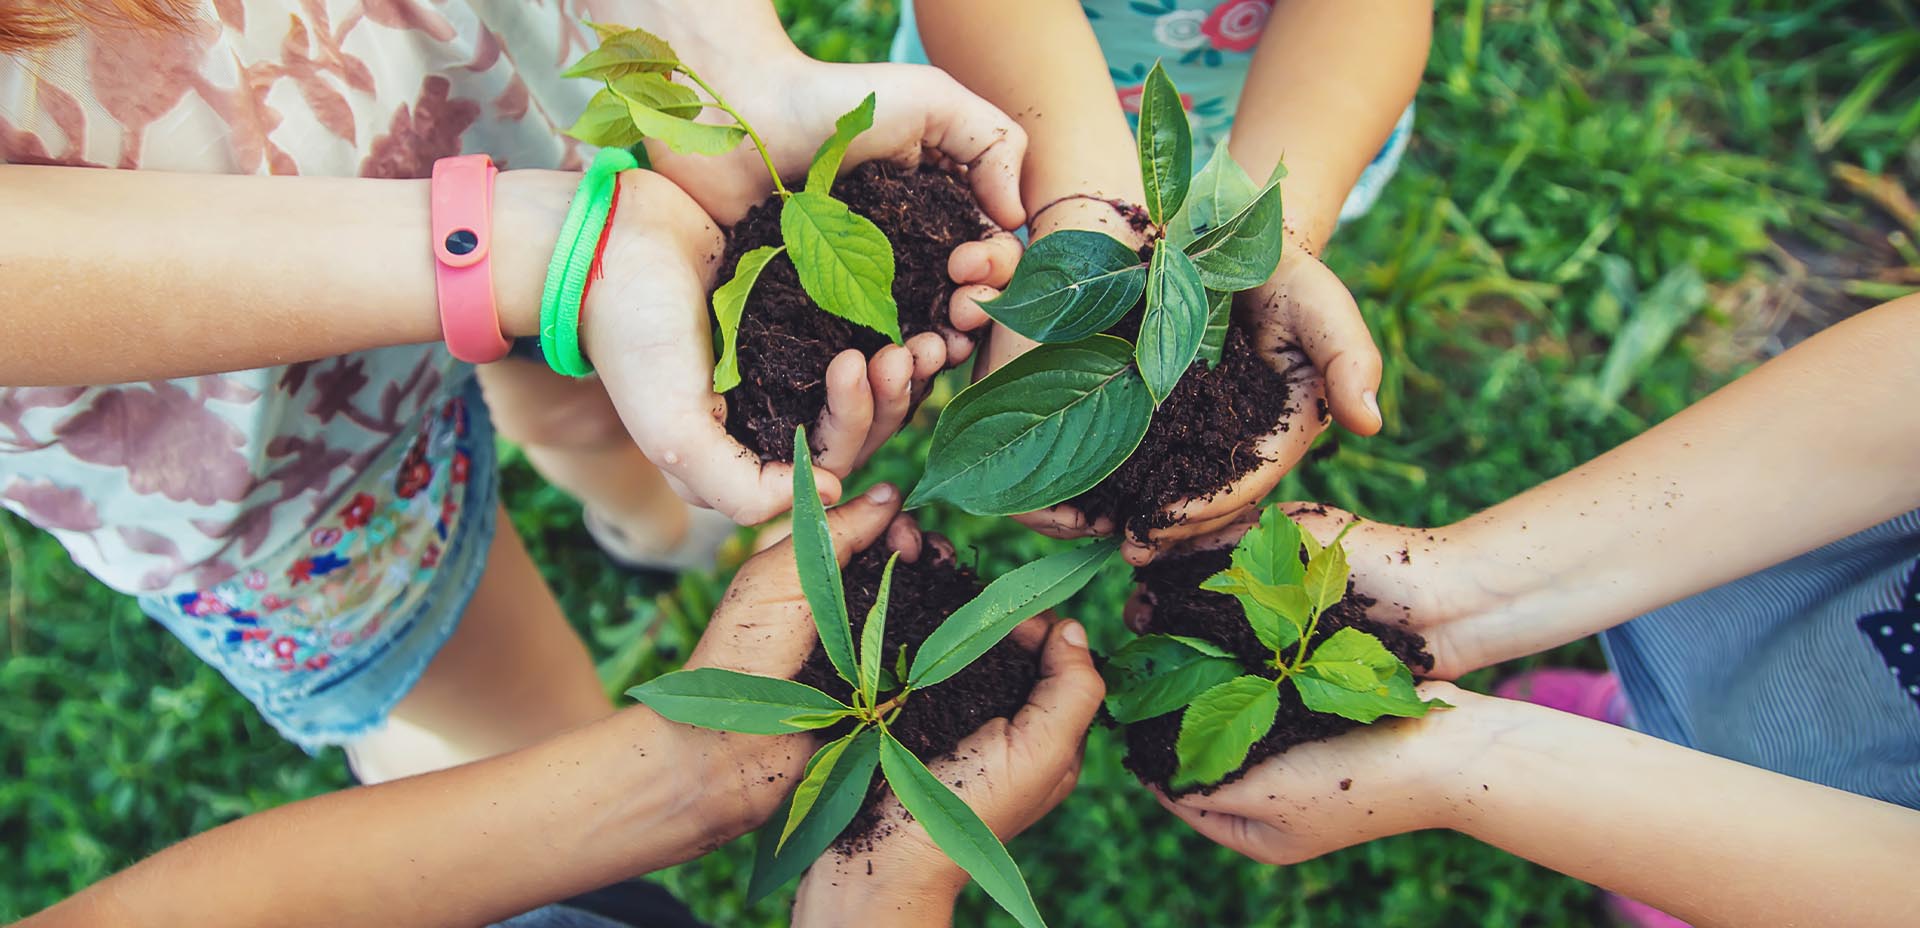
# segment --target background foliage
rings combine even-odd
[[[1896,188],[1920,176],[1920,18],[1907,0],[1574,0],[1562,3],[1443,1],[1409,160],[1374,213],[1343,231],[1328,259],[1354,289],[1387,356],[1387,434],[1373,440],[1328,440],[1282,491],[1409,523],[1444,524],[1556,474],[1667,416],[1781,345],[1845,313],[1920,285],[1919,220]],[[175,840],[249,812],[347,784],[339,753],[309,759],[277,738],[212,670],[71,564],[58,545],[17,520],[0,515],[5,624],[0,672],[0,921],[29,913]],[[1600,921],[1592,890],[1455,834],[1422,834],[1381,841],[1281,871],[1251,864],[1200,839],[1165,815],[1119,767],[1116,739],[1096,731],[1079,793],[1012,847],[1056,925],[1371,925],[1578,926]],[[719,577],[690,577],[663,591],[608,569],[578,529],[576,510],[510,454],[504,495],[614,689],[678,665],[724,585]],[[826,59],[881,59],[897,12],[885,0],[779,2],[799,43]],[[661,877],[725,925],[784,925],[784,897],[741,912],[747,856],[732,848]],[[1056,548],[1010,523],[935,511],[927,518],[991,575]],[[1075,604],[1110,648],[1127,578],[1112,570]],[[928,440],[924,427],[898,438],[863,477],[912,484]],[[1011,924],[972,890],[959,924]],[[1597,649],[1578,644],[1548,659],[1597,664]]]

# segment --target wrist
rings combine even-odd
[[[1418,784],[1416,792],[1424,798],[1422,828],[1444,828],[1469,834],[1491,805],[1490,797],[1503,773],[1491,756],[1500,732],[1512,726],[1514,702],[1462,689],[1449,684],[1431,682],[1419,684],[1422,698],[1441,698],[1454,708],[1434,710],[1420,720],[1404,723],[1420,726],[1418,736],[1407,739]]]
[[[1071,192],[1046,200],[1034,201],[1028,215],[1030,230],[1034,238],[1040,238],[1057,231],[1072,229],[1104,233],[1136,250],[1147,243],[1150,229],[1144,208],[1139,205],[1139,198],[1114,197],[1092,192]]]
[[[493,214],[493,280],[502,331],[509,338],[538,336],[540,306],[547,270],[579,178],[579,173],[541,170],[502,171],[495,179]]]
[[[903,846],[911,836],[890,836],[872,852],[847,856],[831,849],[806,873],[796,896],[792,924],[798,928],[834,928],[885,924],[902,928],[950,925],[955,902],[968,881],[967,874],[942,854],[917,847],[908,853]]]

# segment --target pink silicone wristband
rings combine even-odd
[[[472,363],[491,363],[507,356],[510,346],[501,329],[491,273],[490,255],[493,182],[498,170],[486,154],[440,158],[434,165],[430,187],[431,221],[439,312],[446,344],[453,357]]]

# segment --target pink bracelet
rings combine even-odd
[[[490,266],[492,188],[497,169],[487,154],[474,154],[439,159],[434,166],[430,187],[431,223],[439,311],[445,341],[453,357],[475,364],[495,362],[507,356],[510,346],[501,329]]]

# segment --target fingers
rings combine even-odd
[[[827,520],[836,556],[843,568],[855,554],[871,546],[890,531],[900,510],[901,494],[891,483],[879,483],[854,499],[828,511]]]
[[[981,304],[999,296],[1000,291],[992,287],[978,284],[964,285],[957,289],[950,300],[949,319],[954,328],[962,332],[975,332],[993,321]]]
[[[1012,516],[1016,521],[1040,533],[1054,538],[1071,539],[1112,534],[1115,529],[1112,519],[1105,516],[1091,520],[1080,510],[1066,505],[1061,505],[1038,511]]]
[[[1183,804],[1188,800],[1173,801],[1156,789],[1153,793],[1160,805],[1209,840],[1256,860],[1274,864],[1252,838],[1250,831],[1254,823],[1240,816],[1203,810]]]
[[[834,358],[826,373],[827,403],[814,438],[816,468],[843,476],[851,472],[864,446],[875,416],[875,398],[869,380],[867,360],[858,349],[847,349]]]
[[[1014,121],[996,107],[972,93],[943,72],[925,68],[924,77],[932,83],[925,98],[933,120],[924,143],[966,167],[966,179],[989,219],[1004,229],[1019,228],[1027,219],[1020,198],[1020,170],[1027,148],[1027,135]]]
[[[994,288],[1004,287],[1011,278],[1022,253],[1020,242],[1011,232],[997,230],[985,240],[963,243],[950,254],[948,272],[951,280],[961,285],[983,285]]]
[[[897,432],[911,410],[917,359],[912,350],[902,345],[887,345],[876,353],[867,365],[867,376],[873,411],[871,422],[854,463],[862,462]]]
[[[915,519],[909,515],[902,513],[896,516],[887,528],[886,537],[889,549],[898,553],[902,562],[913,563],[918,561],[921,555],[923,546],[923,536]]]
[[[1353,297],[1337,276],[1317,261],[1308,257],[1298,272],[1287,276],[1275,298],[1302,348],[1326,380],[1328,401],[1336,422],[1358,435],[1374,435],[1384,425],[1376,400],[1382,374],[1382,358]]]
[[[1146,591],[1145,587],[1136,585],[1123,608],[1123,621],[1127,628],[1137,635],[1147,634],[1150,628],[1153,608],[1153,600],[1151,594]]]
[[[1035,743],[1056,746],[1055,750],[1064,750],[1066,745],[1077,745],[1097,712],[1105,693],[1104,682],[1095,667],[1088,647],[1085,629],[1075,620],[1062,620],[1054,625],[1041,652],[1039,678],[1029,696],[1028,703],[1012,719],[1012,729],[1017,737],[1036,739]]]
[[[1028,652],[1040,652],[1056,622],[1057,618],[1049,610],[1019,623],[1009,634],[1007,638]]]
[[[950,347],[942,334],[933,332],[925,332],[908,339],[905,347],[913,354],[912,397],[914,403],[925,397],[933,378],[949,366],[948,362]],[[875,449],[888,437],[884,435],[880,441],[872,444]],[[970,351],[972,339],[964,339]]]

